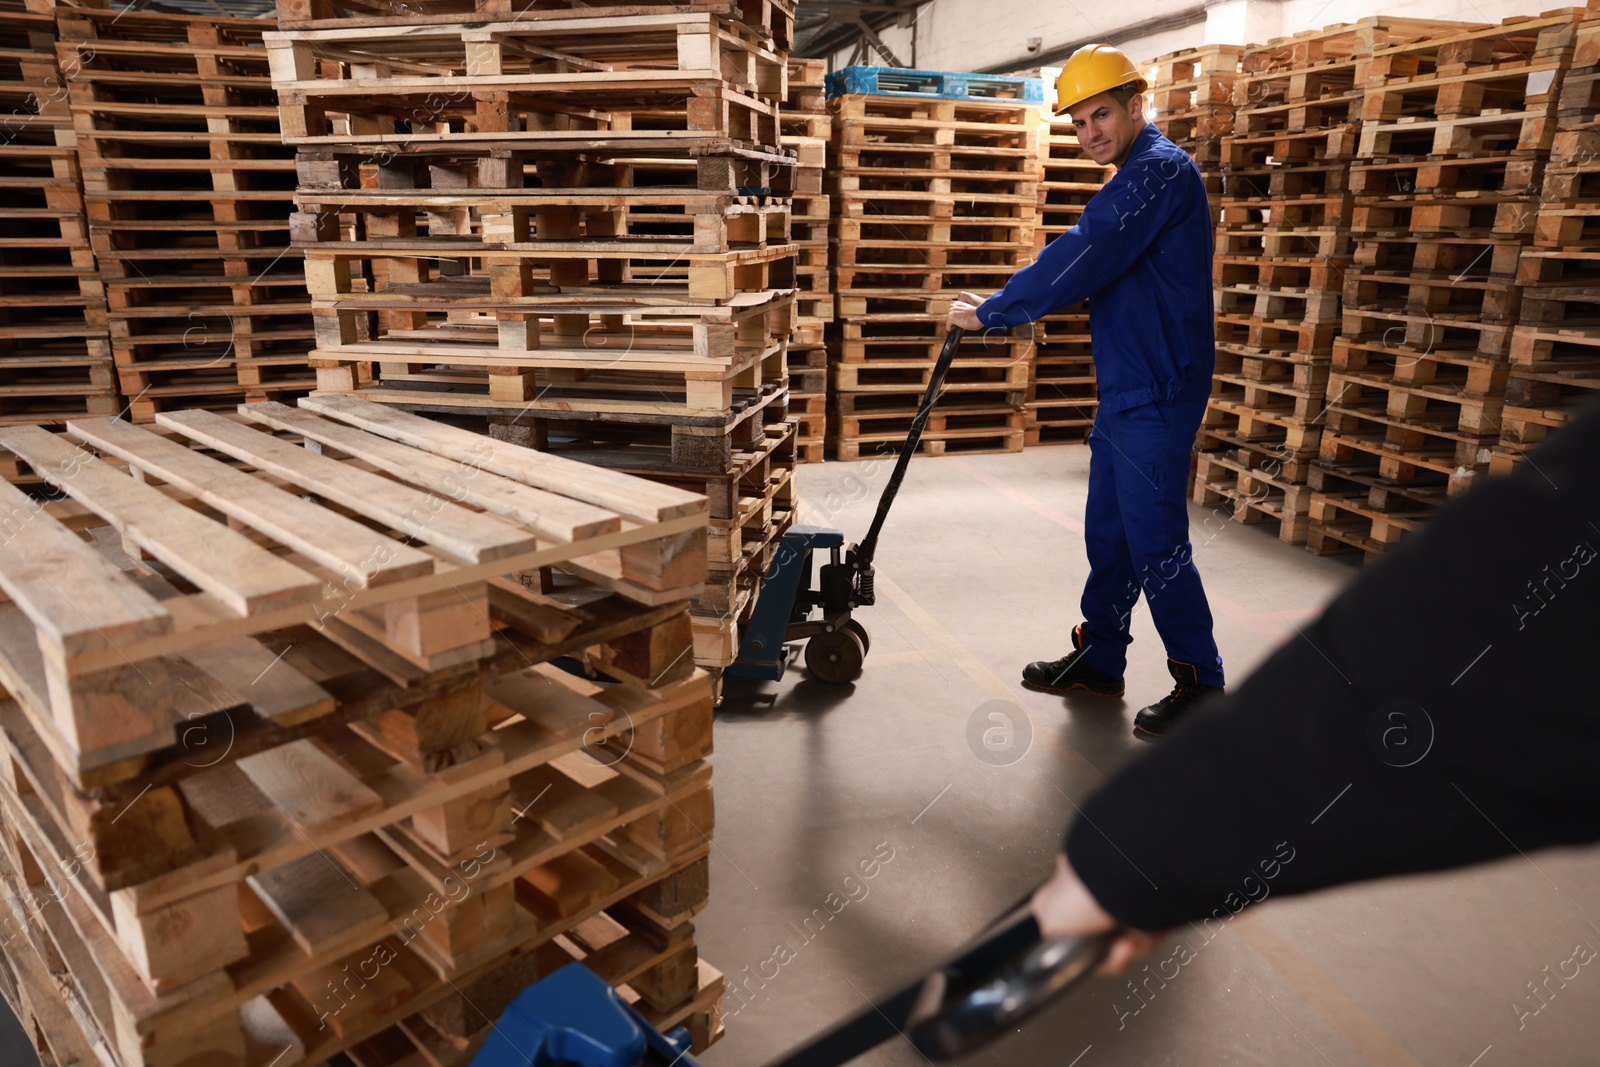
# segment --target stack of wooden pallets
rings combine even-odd
[[[1244,46],[1213,44],[1162,55],[1147,65],[1156,68],[1152,87],[1153,119],[1165,135],[1187,151],[1201,168],[1212,204],[1214,222],[1220,221],[1224,183],[1222,173],[1222,138],[1233,133],[1237,107],[1233,97]]]
[[[198,405],[231,406],[243,399],[293,398],[313,386],[303,358],[311,337],[311,321],[300,257],[290,250],[288,228],[294,185],[294,157],[281,143],[262,35],[269,20],[71,7],[58,6],[60,63],[68,78],[89,231],[108,301],[111,344],[121,385],[135,419],[146,421],[159,411]]]
[[[1558,124],[1530,245],[1522,250],[1518,272],[1521,294],[1520,316],[1511,341],[1511,365],[1499,444],[1491,463],[1496,472],[1507,470],[1600,389],[1600,2],[1591,2],[1587,19],[1579,25],[1572,66],[1564,80],[1558,104]]]
[[[793,159],[778,143],[792,9],[776,3],[713,2],[600,7],[578,3],[432,4],[380,16],[336,0],[284,0],[269,45],[286,140],[298,148],[299,190],[293,237],[304,254],[318,331],[311,358],[321,390],[353,390],[374,401],[468,422],[501,437],[691,488],[712,497],[711,577],[696,607],[697,659],[712,669],[732,662],[739,623],[793,513],[794,424],[789,420],[785,355],[794,309],[795,261],[790,229]]]
[[[1328,415],[1315,476],[1310,548],[1319,552],[1359,549],[1374,556],[1429,516],[1443,499],[1486,471],[1491,451],[1499,441],[1514,330],[1519,318],[1518,261],[1534,232],[1564,74],[1571,63],[1579,13],[1569,9],[1494,25],[1461,27],[1374,50],[1364,97],[1360,163],[1352,169],[1356,258],[1345,283],[1344,333],[1335,349],[1327,390]]]
[[[796,153],[791,234],[797,257],[796,282],[798,289],[787,358],[792,413],[799,425],[797,447],[801,462],[821,462],[826,438],[827,396],[827,361],[826,332],[833,322],[834,308],[829,240],[830,198],[824,191],[833,118],[825,97],[826,61],[789,59],[788,91],[781,114],[782,145]]]
[[[206,411],[160,413],[155,429],[113,419],[73,420],[64,439],[32,426],[0,429],[0,449],[23,459],[72,500],[42,509],[2,484],[8,546],[1,554],[0,729],[6,756],[0,782],[0,893],[11,919],[4,948],[20,1003],[54,1050],[90,1047],[118,1067],[219,1063],[293,1067],[346,1051],[360,1064],[465,1064],[507,1002],[528,983],[577,957],[620,986],[661,1026],[688,1024],[702,1046],[717,1037],[721,976],[697,959],[691,917],[706,901],[711,806],[709,677],[694,667],[686,598],[706,574],[704,497],[500,442],[350,396],[242,406],[237,418]]]
[[[1200,437],[1193,495],[1198,504],[1228,509],[1236,521],[1272,523],[1285,543],[1305,543],[1310,509],[1309,462],[1320,446],[1331,349],[1340,324],[1340,301],[1351,259],[1349,165],[1357,149],[1368,64],[1374,48],[1436,31],[1440,23],[1372,18],[1246,47],[1234,88],[1235,129],[1221,141],[1224,190],[1214,266],[1218,336],[1216,374]]]
[[[841,461],[894,451],[904,442],[942,344],[944,310],[962,290],[985,295],[1000,288],[1032,255],[1037,216],[1039,129],[1042,83],[1036,79],[851,66],[828,76],[836,150],[832,181],[836,333],[831,352],[831,445]],[[945,382],[945,393],[920,442],[919,453],[930,455],[982,451],[1019,451],[1023,446],[1032,331],[1018,331],[1010,336],[986,335],[965,341]]]
[[[1045,316],[1036,323],[1026,404],[1025,442],[1026,446],[1083,441],[1092,425],[1098,402],[1092,354],[1087,301]],[[1076,223],[1088,202],[1110,176],[1111,171],[1098,165],[1081,150],[1070,118],[1044,118],[1040,138],[1040,177],[1035,245],[1038,250]]]
[[[105,301],[85,223],[82,188],[74,145],[67,82],[57,64],[54,2],[14,0],[0,6],[0,103],[6,114],[0,134],[0,425],[37,424],[58,426],[68,417],[115,414],[119,408],[108,333]],[[0,477],[22,485],[39,483],[25,467],[0,462]]]

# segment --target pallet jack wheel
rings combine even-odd
[[[866,653],[866,644],[856,630],[859,624],[810,637],[805,650],[805,663],[808,670],[817,680],[831,684],[844,684],[852,682],[861,675]]]
[[[841,628],[855,634],[860,640],[865,654],[870,654],[872,643],[870,634],[863,624],[852,618],[843,623]]]

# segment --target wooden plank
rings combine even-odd
[[[68,433],[191,495],[223,513],[262,532],[361,588],[433,572],[433,559],[425,553],[191,449],[119,419],[68,422]]]
[[[568,542],[621,530],[621,518],[614,512],[524,484],[479,468],[474,462],[444,458],[277,402],[240,405],[239,412],[248,419],[300,435],[372,464],[394,476],[511,519],[553,540]]]
[[[484,563],[535,550],[537,541],[531,534],[498,517],[470,512],[435,495],[404,486],[384,477],[336,461],[236,423],[214,412],[191,411],[156,415],[157,423],[316,493],[472,563]]]
[[[257,714],[281,726],[294,726],[334,711],[337,702],[332,695],[256,641],[248,639],[233,639],[208,644],[186,653],[182,658],[223,684],[252,706]]]
[[[587,789],[554,767],[548,765],[521,773],[511,782],[514,807],[526,817],[531,819],[558,841],[566,841],[579,837],[617,816],[617,808],[599,794]]]
[[[524,634],[542,643],[553,644],[561,641],[579,628],[583,620],[568,608],[504,577],[492,579],[488,584],[488,595],[492,621],[508,621]]]
[[[341,942],[361,931],[361,940],[379,940],[388,930],[388,912],[380,901],[357,883],[348,870],[321,850],[291,862],[250,876],[246,881],[307,954],[314,955],[336,942]]]
[[[0,587],[27,615],[40,634],[67,654],[114,645],[119,639],[163,634],[172,630],[172,620],[160,604],[106,558],[53,519],[36,511],[37,504],[9,482],[0,481],[0,510],[7,516],[5,552],[0,552]]]
[[[300,740],[260,753],[240,759],[237,765],[284,815],[307,833],[323,833],[359,819],[383,807],[382,798],[308,740]]]
[[[334,394],[301,399],[300,406],[376,434],[459,461],[467,462],[527,485],[537,487],[649,522],[704,513],[708,506],[700,495],[503,442],[354,397]]]
[[[239,533],[203,517],[160,492],[121,473],[99,459],[37,426],[20,426],[0,430],[0,445],[18,454],[51,483],[108,520],[128,540],[149,553],[241,615],[316,601],[323,595],[322,581],[267,551]]]

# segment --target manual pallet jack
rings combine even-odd
[[[921,403],[880,500],[869,532],[862,542],[846,547],[842,531],[823,527],[796,525],[784,534],[775,559],[764,577],[764,584],[734,663],[724,670],[724,677],[778,680],[786,673],[793,644],[805,641],[804,664],[813,677],[827,683],[846,684],[859,677],[872,641],[866,627],[852,615],[855,609],[875,604],[873,561],[880,534],[963,336],[961,328],[950,328]],[[814,553],[829,551],[829,562],[820,567],[817,584],[813,587]]]
[[[1090,976],[1110,946],[1111,935],[1042,939],[1026,899],[1014,907],[989,934],[931,973],[769,1065],[773,1067],[838,1067],[886,1041],[903,1036],[932,1061],[960,1057],[1017,1028],[1021,1022]],[[523,991],[508,1007],[471,1063],[471,1067],[693,1067],[687,1030],[659,1033],[612,988],[581,963],[572,963]]]

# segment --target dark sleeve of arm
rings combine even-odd
[[[1457,500],[1365,574],[1244,682],[1119,775],[1089,800],[1065,839],[1068,858],[1102,907],[1128,925],[1154,929],[1238,909],[1244,901],[1364,879],[1458,866],[1546,846],[1600,840],[1600,694],[1595,667],[1600,631],[1600,407],[1591,406],[1578,422],[1557,433],[1510,477],[1488,479]]]
[[[1193,191],[1185,176],[1169,159],[1149,158],[1118,175],[1091,200],[1077,224],[1045,246],[1035,261],[1015,273],[1002,290],[983,301],[977,313],[985,328],[1011,329],[1086,299],[1128,270],[1143,255]]]

